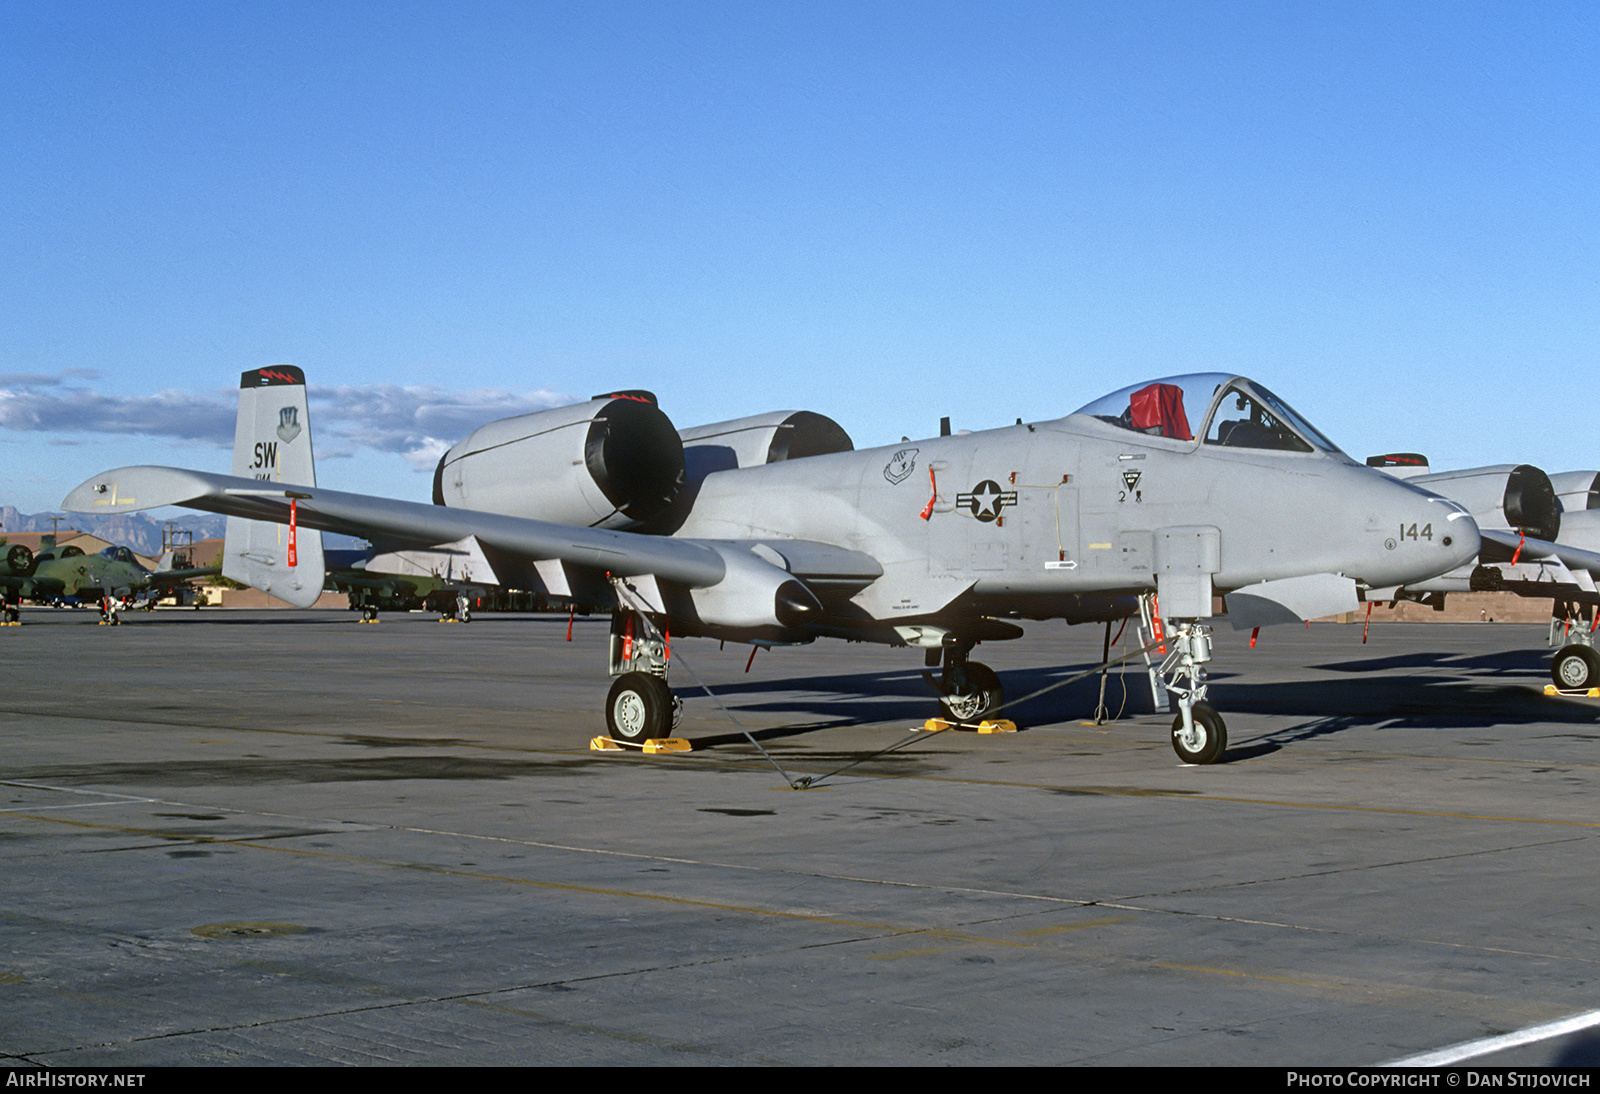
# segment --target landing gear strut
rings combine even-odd
[[[668,652],[665,639],[633,609],[619,608],[612,613],[608,670],[615,679],[608,695],[606,717],[608,734],[616,739],[635,743],[667,737],[676,726],[681,715],[682,704],[666,683]]]
[[[1227,743],[1225,723],[1219,713],[1205,700],[1207,693],[1205,664],[1211,659],[1212,641],[1210,627],[1191,621],[1180,621],[1168,640],[1169,651],[1159,670],[1166,690],[1178,700],[1179,712],[1173,723],[1172,742],[1177,756],[1186,764],[1208,764],[1218,762],[1225,752]]]

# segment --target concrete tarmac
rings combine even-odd
[[[132,1067],[171,1064],[940,1064],[1371,1065],[1600,1008],[1597,866],[1600,700],[1549,698],[1542,627],[1385,624],[1362,646],[1359,626],[1277,627],[1249,650],[1242,635],[1219,631],[1211,697],[1230,726],[1226,763],[1180,766],[1140,673],[1110,678],[1114,722],[1088,725],[1099,685],[1089,678],[1019,705],[1017,735],[909,734],[933,709],[918,652],[836,643],[761,652],[699,640],[673,642],[689,755],[594,754],[586,745],[603,727],[605,620],[540,616],[486,615],[465,626],[394,614],[372,627],[343,612],[160,611],[101,628],[89,612],[24,610],[24,626],[0,629],[8,672],[0,704],[0,863],[8,896],[0,916],[0,1051],[9,1064]],[[1031,625],[1028,639],[979,649],[1015,697],[1099,661],[1101,628]],[[1583,1032],[1472,1059],[1480,1064],[1594,1063],[1600,1044]],[[796,792],[735,728],[736,718],[790,775],[827,776]],[[695,695],[685,666],[705,679],[729,710]]]

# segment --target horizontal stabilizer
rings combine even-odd
[[[1225,600],[1229,620],[1236,630],[1314,619],[1358,609],[1360,604],[1355,581],[1338,574],[1325,573],[1258,583],[1226,594]]]
[[[311,607],[323,591],[325,572],[321,532],[229,516],[226,525],[222,572],[225,577],[265,592],[296,607]]]

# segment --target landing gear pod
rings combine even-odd
[[[566,524],[630,530],[664,514],[683,488],[685,469],[683,445],[676,430],[649,392],[629,391],[600,396],[588,402],[491,422],[446,452],[435,470],[433,498],[435,504]]]

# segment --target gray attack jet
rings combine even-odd
[[[1556,649],[1551,662],[1551,678],[1560,689],[1581,691],[1600,686],[1600,652],[1594,643],[1600,619],[1600,515],[1600,472],[1585,470],[1549,475],[1533,465],[1499,465],[1433,473],[1425,457],[1415,453],[1393,453],[1369,458],[1366,463],[1406,481],[1456,500],[1472,513],[1481,530],[1481,555],[1452,572],[1392,589],[1375,589],[1368,592],[1368,600],[1409,600],[1443,608],[1446,595],[1461,592],[1509,592],[1525,598],[1549,600],[1552,605],[1548,644]]]
[[[1453,570],[1479,553],[1479,529],[1464,507],[1356,463],[1267,388],[1238,375],[1189,375],[1129,386],[1062,418],[857,451],[834,422],[811,412],[781,412],[678,431],[648,392],[619,391],[582,403],[489,423],[448,451],[437,466],[433,506],[315,487],[302,372],[285,365],[243,374],[233,476],[161,467],[128,467],[97,474],[67,495],[65,509],[102,514],[174,504],[230,516],[224,573],[295,603],[309,603],[323,584],[319,529],[363,537],[386,550],[475,540],[505,584],[613,611],[606,721],[613,736],[635,740],[667,736],[676,715],[664,635],[704,636],[756,644],[802,644],[824,636],[923,649],[951,718],[970,723],[1002,706],[998,676],[969,656],[977,643],[1021,636],[1018,620],[1058,618],[1079,622],[1129,616],[1140,605],[1164,626],[1167,652],[1157,672],[1179,704],[1171,740],[1184,762],[1214,763],[1227,746],[1224,720],[1206,700],[1214,596],[1221,594],[1237,629],[1356,610],[1364,588],[1398,586]]]

